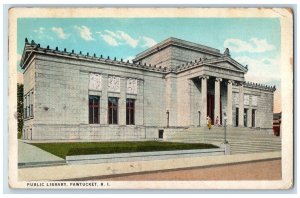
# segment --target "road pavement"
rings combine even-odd
[[[275,160],[268,160],[252,162],[244,163],[231,164],[208,167],[197,167],[185,169],[162,171],[158,171],[147,173],[140,173],[130,174],[115,176],[106,176],[92,177],[81,179],[84,180],[88,180],[99,181],[103,180],[110,181],[167,181],[184,181],[215,180],[280,180],[282,176],[281,175],[281,162],[280,158]]]

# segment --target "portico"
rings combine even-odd
[[[233,86],[237,86],[241,90],[243,90],[243,83],[237,83],[233,80],[229,79],[224,79],[217,77],[204,75],[198,78],[201,80],[200,86],[201,88],[201,101],[200,120],[201,126],[206,126],[207,122],[207,115],[212,119],[212,123],[215,124],[217,117],[219,120],[219,124],[223,124],[223,117],[226,113],[228,119],[226,124],[233,127]],[[238,110],[239,109],[239,115],[241,114],[238,119],[239,127],[244,127],[244,116],[243,118],[244,113],[240,113],[240,112],[244,112],[244,101],[243,92],[239,98]],[[246,125],[250,127],[250,123]],[[247,120],[251,119],[250,116]],[[226,91],[221,91],[221,89]]]

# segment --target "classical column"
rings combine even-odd
[[[220,82],[223,80],[220,78],[216,78],[215,81],[215,101],[214,116],[215,114],[214,118],[216,120],[217,116],[219,120],[219,124],[221,123],[220,116]]]
[[[201,78],[201,110],[200,115],[201,113],[201,126],[206,126],[207,109],[207,80],[210,78],[207,76],[203,76],[199,78]]]
[[[238,126],[240,127],[244,127],[244,86],[242,82],[239,86],[239,111]]]
[[[227,116],[227,125],[232,126],[232,86],[233,82],[232,80],[228,80],[227,87],[227,110],[226,114]]]
[[[253,109],[249,108],[247,114],[247,127],[252,127],[252,110]]]

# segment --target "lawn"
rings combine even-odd
[[[36,146],[40,148],[57,156],[65,159],[66,156],[77,155],[100,154],[122,153],[139,152],[162,151],[177,150],[200,149],[218,148],[218,147],[210,144],[194,143],[182,143],[170,142],[148,141],[138,141],[134,142],[87,142],[65,143],[33,143],[32,145]]]

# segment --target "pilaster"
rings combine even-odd
[[[107,86],[108,76],[106,74],[102,74],[102,94],[100,98],[100,124],[103,125],[107,125],[108,123],[107,117],[108,115],[108,103]]]
[[[119,110],[118,114],[119,118],[119,123],[117,124],[122,125],[126,125],[126,78],[120,77],[120,91],[119,106]]]

